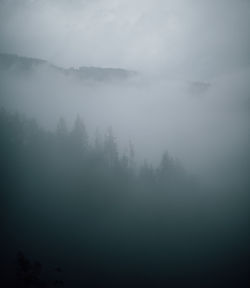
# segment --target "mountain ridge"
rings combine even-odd
[[[94,80],[98,81],[117,80],[127,80],[137,75],[137,72],[120,68],[99,67],[91,66],[81,66],[78,68],[71,67],[69,68],[63,68],[59,66],[53,64],[46,60],[36,58],[21,56],[15,54],[1,53],[0,51],[0,70],[6,70],[14,67],[18,69],[26,70],[30,70],[35,67],[44,65],[56,71],[65,75],[71,75],[79,78],[82,80]]]

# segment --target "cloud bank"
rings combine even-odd
[[[86,65],[95,66],[122,67],[137,70],[164,73],[170,77],[187,78],[205,80],[226,72],[248,66],[250,62],[249,58],[250,42],[249,30],[250,24],[250,2],[246,0],[221,0],[217,1],[175,0],[135,0],[131,1],[119,0],[82,0],[68,1],[48,0],[40,1],[23,0],[19,1],[7,0],[1,0],[0,5],[0,50],[7,52],[47,59],[54,63],[65,67]]]

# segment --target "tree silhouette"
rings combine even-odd
[[[236,210],[242,219],[235,217],[235,221],[231,226],[232,213],[236,214],[231,203],[238,203],[239,207],[249,207],[244,198],[248,195],[249,180],[246,176],[249,169],[249,158],[243,156],[240,185],[231,187],[230,191],[237,188],[237,196],[224,200],[218,190],[209,202],[206,191],[183,168],[180,164],[167,153],[163,155],[159,166],[146,161],[141,165],[137,163],[133,146],[130,142],[127,153],[121,154],[111,127],[103,135],[97,131],[93,143],[89,140],[83,121],[77,116],[72,129],[68,129],[65,121],[61,118],[55,131],[46,131],[33,120],[18,114],[13,114],[0,110],[0,195],[1,231],[7,240],[0,246],[3,251],[7,247],[29,249],[28,255],[40,252],[48,262],[52,259],[60,259],[62,267],[66,264],[71,267],[71,271],[56,269],[52,280],[44,277],[45,265],[30,260],[22,252],[18,253],[17,287],[56,287],[67,285],[62,281],[63,275],[79,275],[81,286],[92,287],[110,287],[110,283],[126,286],[128,279],[142,287],[152,283],[151,287],[159,287],[159,282],[164,283],[164,287],[171,283],[169,275],[173,277],[179,274],[186,278],[186,271],[191,271],[190,279],[196,281],[197,270],[206,274],[208,270],[218,274],[217,268],[223,266],[226,272],[230,270],[220,258],[215,262],[219,250],[226,255],[224,259],[234,259],[234,247],[242,247],[237,262],[242,255],[246,255],[247,244],[243,242],[244,236],[239,227],[245,227],[243,212]],[[232,265],[240,277],[244,278],[245,264],[241,262],[241,269]],[[232,245],[234,239],[228,236],[236,232],[238,233],[236,244]],[[209,259],[204,264],[202,259]],[[129,287],[134,286],[128,282]]]

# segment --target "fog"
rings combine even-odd
[[[25,75],[21,75],[13,69],[1,73],[1,87],[3,91],[1,101],[4,106],[24,113],[39,120],[45,128],[50,129],[55,128],[60,117],[66,117],[69,126],[72,126],[77,115],[81,115],[90,134],[94,136],[96,129],[103,131],[108,127],[112,126],[123,151],[131,140],[134,144],[139,160],[147,159],[157,164],[163,152],[167,150],[174,156],[180,159],[186,167],[197,173],[235,152],[245,144],[249,136],[249,94],[250,88],[249,81],[250,69],[243,69],[217,78],[209,82],[195,82],[153,77],[146,75],[139,75],[125,81],[114,81],[109,83],[90,81],[85,81],[58,73],[46,66],[42,66]]]
[[[250,119],[250,4],[248,0],[188,1],[160,0],[78,0],[72,1],[60,0],[0,0],[0,163],[1,215],[0,230],[4,236],[0,248],[4,256],[0,263],[5,265],[6,277],[0,277],[6,287],[13,287],[15,278],[16,287],[62,287],[64,281],[51,283],[49,273],[40,275],[41,266],[29,259],[39,259],[46,268],[57,264],[66,270],[57,269],[68,287],[183,287],[246,287],[249,249],[248,212],[249,207]],[[13,264],[17,253],[17,265]]]
[[[141,0],[130,1],[120,0],[89,0],[63,1],[51,0],[38,1],[22,0],[17,2],[13,0],[1,0],[0,32],[1,38],[0,51],[26,56],[45,59],[60,66],[67,67],[91,66],[120,67],[157,73],[165,73],[170,77],[182,77],[189,80],[206,80],[236,70],[249,66],[249,23],[250,15],[249,1],[245,0],[236,1],[232,0],[207,1]]]
[[[247,123],[249,86],[249,59],[250,39],[248,31],[250,22],[250,6],[248,1],[178,1],[115,1],[111,0],[95,1],[17,1],[7,1],[1,0],[0,51],[31,57],[41,58],[62,67],[96,66],[103,67],[120,67],[134,70],[140,74],[139,79],[117,84],[96,84],[79,83],[73,79],[61,79],[65,77],[40,68],[30,79],[22,78],[17,85],[10,84],[11,89],[17,89],[19,93],[14,92],[12,97],[5,96],[7,104],[24,111],[29,110],[31,115],[39,117],[45,125],[54,125],[59,116],[64,116],[72,120],[77,113],[81,114],[90,130],[111,125],[122,143],[130,140],[141,145],[139,153],[141,158],[158,159],[160,153],[166,149],[186,161],[202,162],[210,159],[213,154],[216,159],[222,152],[228,153],[239,144],[245,141],[248,127]],[[200,81],[210,85],[203,92],[189,86]]]

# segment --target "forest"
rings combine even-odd
[[[223,287],[247,287],[249,251],[247,220],[249,182],[247,178],[248,166],[244,167],[240,183],[225,189],[207,186],[184,169],[179,161],[165,152],[159,164],[154,166],[147,161],[141,164],[137,163],[132,142],[125,152],[121,152],[111,127],[104,133],[94,132],[92,139],[87,132],[84,123],[78,115],[71,130],[64,119],[60,119],[54,131],[47,130],[39,125],[35,120],[18,113],[11,113],[2,108],[0,114],[0,159],[1,223],[1,259],[3,287]],[[244,162],[249,165],[247,157]]]
[[[178,0],[0,0],[0,288],[225,288],[248,288],[250,271],[250,235],[249,231],[250,187],[250,0],[218,0],[214,1]]]

